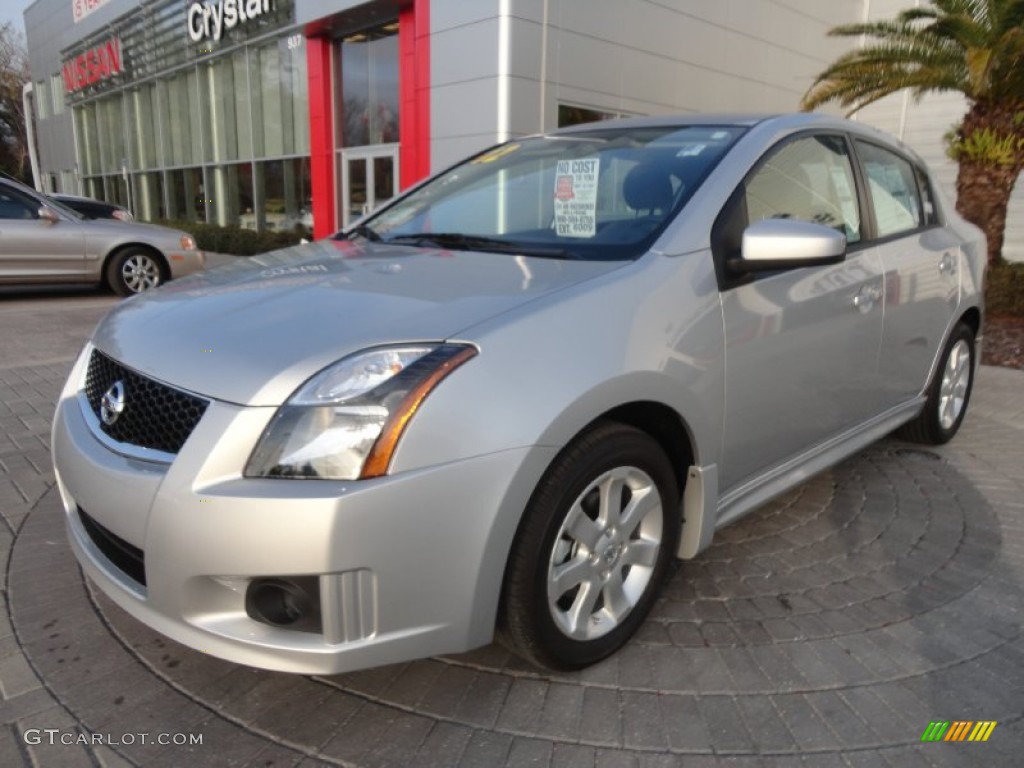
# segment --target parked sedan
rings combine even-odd
[[[710,544],[715,531],[892,431],[929,444],[951,440],[964,420],[978,357],[985,247],[982,234],[955,214],[918,158],[898,142],[862,125],[812,114],[763,118],[708,117],[654,118],[602,123],[511,141],[446,170],[335,237],[195,275],[116,308],[98,327],[70,374],[57,408],[52,444],[70,540],[85,573],[128,612],[177,641],[239,663],[293,672],[332,673],[479,647],[496,637],[535,664],[569,669],[590,664],[618,650],[642,623],[674,558],[695,558]]]
[[[57,201],[20,184],[0,178],[0,284],[75,282],[103,283],[121,295],[131,295],[151,289],[169,280],[202,269],[205,255],[198,250],[194,238],[186,233],[171,229],[142,223],[99,219],[89,220]]]
[[[124,221],[134,221],[134,216],[130,211],[119,205],[86,197],[62,194],[52,194],[51,198],[82,215],[86,219],[95,219],[110,218]]]

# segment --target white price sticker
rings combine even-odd
[[[563,237],[590,238],[596,234],[596,213],[600,158],[581,158],[583,159],[559,161],[556,168],[554,199],[555,225],[557,235]]]

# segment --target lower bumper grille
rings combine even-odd
[[[91,540],[104,556],[115,566],[133,580],[144,586],[146,582],[144,552],[107,529],[91,517],[79,507],[78,514],[83,527]]]

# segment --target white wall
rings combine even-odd
[[[762,113],[794,111],[814,75],[851,43],[827,38],[825,32],[836,24],[861,19],[863,0],[617,0],[449,0],[431,5],[432,167],[437,170],[473,150],[509,137],[556,127],[559,102],[626,114],[657,114],[705,111]]]

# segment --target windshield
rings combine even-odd
[[[735,126],[665,126],[657,127],[604,128],[512,141],[487,151],[451,169],[346,233],[382,241],[436,247],[486,250],[552,257],[603,260],[625,260],[639,257],[690,198],[704,178],[746,129]]]

